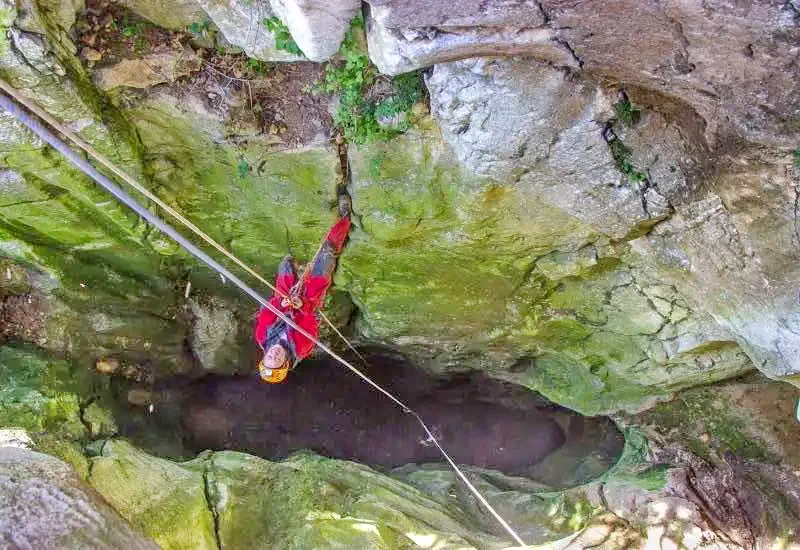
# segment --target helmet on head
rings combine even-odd
[[[289,368],[289,361],[285,348],[280,344],[274,344],[268,348],[258,366],[259,374],[262,379],[270,383],[278,383],[283,381],[287,376]]]

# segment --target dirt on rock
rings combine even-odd
[[[15,295],[0,296],[0,342],[8,341],[25,342],[41,345],[47,342],[42,342],[45,321],[49,310],[46,299],[36,295],[27,293]]]

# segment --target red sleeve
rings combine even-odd
[[[268,328],[274,323],[277,318],[276,314],[266,307],[263,307],[260,311],[258,315],[254,332],[254,339],[260,347],[266,339]],[[282,311],[281,304],[281,298],[278,296],[273,296],[269,301],[270,304]]]
[[[316,339],[319,339],[319,322],[315,314],[301,310],[295,313],[294,321],[300,327]],[[311,354],[315,346],[313,342],[295,330],[291,330],[291,335],[294,343],[298,361],[306,358]]]

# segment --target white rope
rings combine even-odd
[[[429,440],[433,442],[442,455],[471,492],[519,545],[526,546],[521,538],[468,479],[445,450],[422,419],[420,415],[391,393],[379,385],[345,359],[341,357],[302,328],[233,273],[210,257],[164,221],[141,205],[132,197],[73,151],[61,140],[17,105],[14,101],[0,94],[0,106],[10,113],[47,143],[57,150],[86,174],[144,219],[173,239],[187,251],[222,276],[228,279],[256,301],[264,306],[287,324],[396,404],[405,412],[415,417],[426,433]],[[8,85],[0,80],[4,92]],[[13,93],[14,98],[19,94]]]

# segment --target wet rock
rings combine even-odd
[[[306,58],[310,60],[319,62],[327,60],[337,53],[352,20],[361,7],[361,0],[337,0],[333,1],[319,0],[270,0],[270,5],[277,16],[285,23],[294,39]]]
[[[127,396],[127,402],[132,405],[138,407],[149,407],[154,401],[152,391],[138,388],[135,388],[128,391]]]
[[[99,89],[108,90],[120,87],[143,88],[148,88],[160,83],[172,82],[201,68],[202,61],[191,48],[186,48],[182,51],[173,51],[150,54],[140,58],[128,59],[123,59],[112,65],[96,68],[94,75],[94,80]]]
[[[0,543],[7,547],[24,549],[47,548],[79,549],[88,547],[102,549],[130,548],[136,550],[154,550],[159,547],[152,541],[136,532],[95,492],[90,489],[66,463],[47,455],[25,449],[0,445]]]
[[[301,61],[305,58],[276,48],[274,35],[265,27],[264,20],[275,16],[273,9],[264,2],[250,2],[246,0],[199,0],[202,7],[229,43],[242,48],[249,57],[265,61],[279,61],[284,62]]]

